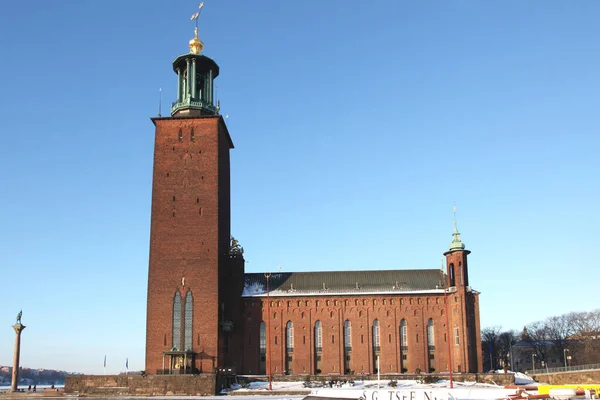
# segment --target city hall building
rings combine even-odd
[[[197,34],[190,42],[190,52],[174,59],[173,70],[177,77],[177,100],[172,104],[170,116],[153,118],[155,136],[147,310],[146,374],[194,374],[226,372],[241,374],[324,374],[341,375],[443,371],[473,372],[482,371],[478,293],[469,286],[468,253],[455,227],[451,244],[445,253],[447,269],[415,269],[279,273],[245,273],[243,251],[230,232],[230,152],[233,142],[214,96],[214,80],[219,76],[219,67],[215,61],[201,53],[203,46]]]

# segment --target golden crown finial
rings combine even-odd
[[[198,21],[200,13],[204,3],[202,1],[199,6],[199,11],[191,16],[191,20],[195,21],[195,30],[194,28],[195,36],[189,42],[190,49],[190,53],[195,54],[199,54],[203,49],[203,42],[199,39],[198,34]]]

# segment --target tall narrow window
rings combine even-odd
[[[372,327],[372,334],[373,356],[373,373],[378,373],[378,369],[380,352],[380,326],[378,320],[374,320]]]
[[[374,319],[373,324],[372,333],[373,341],[373,345],[377,352],[378,350],[379,352],[380,342],[380,332],[379,321]]]
[[[286,327],[286,348],[288,352],[293,352],[294,345],[293,336],[293,323],[290,321],[288,321]]]
[[[191,135],[190,133],[191,139],[191,141],[195,141],[195,135],[193,127],[191,130]]]
[[[351,350],[352,346],[351,339],[351,324],[349,320],[344,321],[344,345],[345,349],[350,350]]]
[[[259,368],[260,374],[266,374],[266,345],[267,339],[266,328],[266,324],[264,321],[260,323],[259,330],[259,343],[260,363]]]
[[[427,343],[428,347],[427,349],[428,355],[427,359],[428,363],[428,372],[432,373],[436,371],[435,352],[435,345],[434,328],[434,324],[432,319],[428,319],[426,335],[427,333]]]
[[[266,354],[266,323],[261,321],[260,326],[260,334],[259,332],[260,337],[259,341],[260,345],[260,350],[261,354]]]
[[[319,352],[322,351],[322,326],[320,321],[316,321],[315,326],[315,346]]]
[[[314,330],[314,369],[315,374],[319,374],[322,372],[321,368],[322,364],[321,360],[322,352],[322,324],[318,319],[315,323]]]
[[[460,343],[459,332],[459,328],[455,328],[455,345],[459,345]]]
[[[181,349],[181,296],[178,290],[175,294],[173,302],[173,315],[172,338],[173,348]]]
[[[182,131],[183,130],[179,129],[178,134],[178,141],[181,142],[182,140]]]
[[[193,325],[193,298],[191,292],[192,291],[188,291],[186,295],[185,302],[185,321],[184,338],[184,342],[185,350],[192,350],[193,339],[192,335],[193,333],[192,329]]]
[[[351,324],[349,320],[345,320],[344,325],[344,336],[343,334],[344,342],[344,371],[346,374],[350,374],[352,370],[351,362],[352,356],[351,357],[352,352],[351,331]]]
[[[432,321],[431,317],[428,321],[427,328],[427,343],[430,348],[435,346],[434,329],[433,319]]]
[[[286,337],[285,335],[286,345],[285,372],[288,376],[293,373],[292,367],[293,365],[293,350],[294,346],[293,329],[293,323],[289,320],[286,325]]]
[[[408,340],[407,323],[405,319],[402,319],[400,323],[400,365],[401,373],[406,373],[408,370]]]
[[[400,338],[401,346],[404,348],[408,347],[407,346],[407,323],[405,319],[402,319],[400,325]]]
[[[452,287],[456,286],[455,282],[454,265],[455,264],[451,263],[449,268],[450,280],[450,287]]]

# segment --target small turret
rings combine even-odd
[[[465,249],[465,246],[461,239],[457,226],[456,213],[456,206],[454,206],[454,227],[453,238],[448,251],[443,254],[446,256],[447,271],[450,283],[450,286],[468,286],[467,256],[471,252]]]

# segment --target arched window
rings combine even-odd
[[[351,339],[351,324],[349,320],[345,320],[344,325],[344,348],[348,350],[352,348]]]
[[[173,302],[173,314],[172,337],[172,341],[173,345],[172,347],[177,349],[181,349],[181,296],[178,290],[175,294]]]
[[[352,356],[351,326],[350,320],[345,320],[344,325],[343,337],[344,339],[344,373],[350,374],[352,370],[351,364]]]
[[[408,339],[407,332],[407,323],[405,319],[402,319],[400,325],[400,339],[401,347],[407,348],[407,342],[408,344],[407,337]]]
[[[286,327],[286,348],[288,353],[293,351],[294,344],[293,337],[293,323],[290,321],[288,321]]]
[[[432,319],[431,318],[428,320],[427,327],[427,342],[429,347],[433,347],[435,346],[434,329],[434,324]]]
[[[192,329],[193,325],[193,298],[191,292],[192,291],[188,291],[186,295],[185,302],[185,313],[184,311],[185,319],[184,342],[185,350],[192,350],[193,339],[192,335],[193,333]]]
[[[379,351],[380,343],[380,329],[379,322],[378,320],[374,320],[372,330],[373,344],[375,351]]]
[[[378,373],[380,350],[380,328],[378,319],[373,321],[372,329],[373,361],[373,368],[372,373]]]
[[[322,328],[321,321],[317,320],[314,327],[314,373],[319,375],[322,371],[322,360],[321,362],[322,354]]]
[[[178,134],[178,141],[181,142],[182,140],[182,131],[183,130],[179,129]]]
[[[320,321],[318,319],[315,324],[315,330],[314,334],[315,338],[315,347],[317,352],[321,352],[322,350],[322,326]]]
[[[452,262],[449,267],[449,272],[450,278],[449,276],[450,282],[450,287],[452,287],[456,286],[455,283],[454,265]]]

